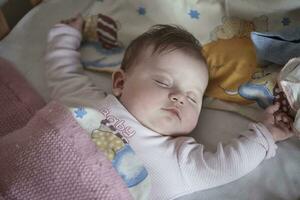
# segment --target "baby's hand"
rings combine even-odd
[[[83,28],[83,23],[84,21],[81,15],[79,13],[76,17],[65,20],[63,20],[60,22],[68,25],[80,31],[81,33]]]
[[[275,105],[272,105],[267,108],[266,109],[263,114],[261,121],[271,133],[275,142],[277,141],[281,141],[287,139],[292,136],[293,136],[292,125],[292,120],[286,113],[282,112],[278,112],[280,106],[277,102]]]

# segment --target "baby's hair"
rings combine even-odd
[[[138,60],[142,53],[146,51],[151,45],[152,48],[152,55],[156,53],[160,53],[169,52],[176,50],[180,50],[200,60],[205,62],[205,59],[201,53],[202,49],[200,42],[190,33],[181,27],[176,25],[167,25],[159,24],[153,26],[147,31],[132,41],[129,45],[125,52],[124,57],[121,64],[121,69],[127,72],[129,68],[137,63]]]

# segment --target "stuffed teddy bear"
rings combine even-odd
[[[243,104],[252,104],[256,102],[259,106],[263,108],[272,103],[273,99],[272,91],[275,84],[273,75],[265,74],[259,78],[254,76],[261,69],[257,61],[255,48],[250,38],[251,31],[267,29],[267,22],[268,20],[266,16],[261,16],[250,21],[244,20],[234,17],[223,17],[223,24],[216,27],[211,34],[213,41],[203,46],[203,53],[206,58],[209,67],[210,81],[206,93],[207,96],[227,101]]]

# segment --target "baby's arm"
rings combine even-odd
[[[50,90],[50,94],[51,98],[57,99],[70,106],[85,105],[94,106],[94,104],[105,97],[105,93],[95,86],[93,84],[87,75],[85,75],[80,61],[80,53],[77,51],[80,46],[82,37],[81,32],[83,21],[82,16],[78,16],[70,20],[67,20],[55,25],[50,31],[48,35],[47,52],[45,58],[47,83]]]
[[[193,140],[187,140],[183,142],[179,151],[180,154],[179,159],[179,163],[183,178],[188,182],[186,182],[194,191],[207,189],[222,185],[238,179],[247,174],[258,166],[265,158],[269,158],[274,156],[277,147],[274,142],[270,133],[262,124],[258,123],[259,124],[251,124],[248,131],[243,132],[239,138],[234,139],[227,145],[219,143],[215,153],[206,151],[203,145],[197,143]]]
[[[233,140],[228,145],[218,144],[217,149],[215,153],[205,151],[204,146],[195,142],[194,140],[182,140],[179,150],[179,162],[182,175],[189,185],[195,190],[200,190],[207,189],[228,183],[238,179],[255,169],[263,160],[275,156],[277,146],[274,142],[286,139],[291,136],[291,134],[286,127],[279,127],[269,123],[268,128],[263,124],[267,123],[264,121],[261,123],[251,123],[248,130],[242,133],[241,136]],[[274,113],[277,107],[273,106],[266,110],[266,115],[268,116]]]

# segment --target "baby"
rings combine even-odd
[[[47,79],[52,98],[60,100],[68,107],[78,122],[87,132],[95,143],[105,154],[127,185],[134,199],[173,199],[197,191],[207,189],[231,182],[245,175],[254,169],[265,159],[273,157],[277,147],[275,142],[289,138],[292,134],[288,126],[284,123],[285,115],[278,112],[276,120],[273,115],[279,108],[278,104],[267,108],[260,123],[251,123],[248,129],[230,143],[226,145],[219,144],[215,153],[205,151],[204,146],[198,143],[192,138],[187,136],[196,126],[201,109],[202,100],[208,81],[208,72],[205,60],[201,54],[201,47],[198,41],[188,32],[176,26],[164,25],[155,26],[131,42],[126,51],[120,69],[112,74],[112,95],[107,95],[93,84],[84,73],[80,61],[80,53],[76,50],[80,47],[83,19],[79,16],[56,25],[50,31],[48,38],[48,47],[46,57],[46,67]]]

